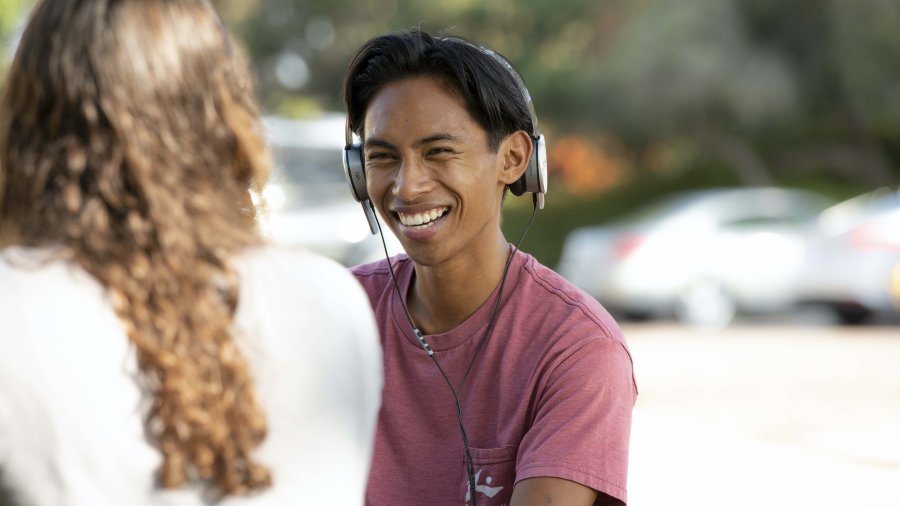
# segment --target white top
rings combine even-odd
[[[141,394],[133,377],[137,369],[133,350],[100,285],[82,269],[59,260],[48,260],[48,251],[18,248],[0,251],[0,504],[5,489],[22,504],[111,506],[172,505],[205,505],[197,485],[174,491],[154,489],[154,472],[161,460],[159,452],[147,443],[143,435]],[[308,504],[350,505],[362,503],[381,391],[381,353],[369,301],[354,277],[336,262],[304,252],[265,247],[248,250],[235,261],[242,280],[236,323],[238,340],[251,365],[255,387],[268,419],[268,436],[255,456],[272,470],[273,488],[261,494],[222,501],[221,506],[303,505]]]

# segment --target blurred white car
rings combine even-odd
[[[900,299],[900,192],[884,188],[839,203],[825,210],[816,222],[811,239],[810,254],[800,279],[799,296],[803,302],[823,304],[831,308],[843,324],[859,324],[876,315],[895,316],[898,311],[897,303]]]
[[[345,119],[342,114],[335,113],[309,120],[292,120],[275,117],[265,117],[266,135],[274,157],[274,167],[268,184],[258,199],[261,211],[260,226],[265,236],[274,242],[287,245],[304,247],[332,258],[347,266],[351,266],[385,258],[384,248],[380,236],[372,236],[362,208],[352,197],[343,171],[342,158]],[[402,246],[387,227],[383,225],[384,237],[390,256],[402,252]]]
[[[713,327],[727,325],[738,312],[761,312],[782,311],[794,303],[797,278],[807,255],[805,232],[807,225],[829,203],[824,197],[807,191],[778,188],[735,188],[699,191],[675,195],[628,218],[607,225],[575,229],[565,240],[557,271],[611,309],[630,317],[674,317],[683,322]]]

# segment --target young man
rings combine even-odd
[[[525,253],[516,251],[503,236],[499,221],[506,186],[516,186],[531,161],[537,131],[527,92],[510,65],[497,54],[458,37],[433,37],[420,30],[380,36],[365,43],[350,65],[343,89],[349,129],[361,136],[362,148],[348,147],[346,156],[361,156],[366,180],[356,197],[371,200],[385,224],[399,237],[407,255],[353,269],[375,308],[384,351],[385,383],[366,504],[377,505],[437,505],[624,504],[631,413],[636,396],[631,359],[617,324],[597,302]]]

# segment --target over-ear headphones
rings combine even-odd
[[[483,47],[475,46],[479,50],[492,57],[506,69],[517,84],[529,110],[532,130],[529,134],[531,138],[533,147],[531,158],[522,176],[508,187],[514,195],[520,196],[527,192],[534,193],[539,208],[544,209],[544,195],[547,191],[547,163],[546,142],[538,127],[538,122],[531,97],[520,76],[506,59],[489,49]],[[354,199],[361,203],[373,235],[378,231],[372,203],[368,194],[362,148],[361,144],[354,143],[348,115],[345,131],[345,147],[343,151],[343,167]]]
[[[361,144],[352,142],[352,133],[350,127],[348,116],[345,128],[345,147],[343,151],[343,164],[345,175],[350,186],[351,193],[355,200],[361,204],[365,214],[372,234],[377,236],[378,230],[375,215],[375,211],[368,194],[363,160],[363,156]]]

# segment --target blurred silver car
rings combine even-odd
[[[258,198],[258,205],[261,210],[260,226],[266,237],[279,244],[304,247],[332,258],[347,266],[351,266],[385,258],[384,248],[380,237],[372,235],[360,204],[352,198],[342,167],[345,117],[335,112],[312,120],[292,120],[275,117],[266,117],[264,124],[268,141],[273,153],[274,165],[269,183]],[[392,255],[403,251],[399,242],[385,225],[383,229],[388,252]]]
[[[799,282],[799,297],[802,302],[823,304],[831,308],[842,323],[859,324],[876,315],[892,317],[897,315],[897,303],[900,298],[900,191],[883,188],[839,203],[825,210],[816,222],[811,239],[809,255]]]
[[[778,188],[734,188],[699,191],[675,195],[627,218],[607,225],[575,229],[565,240],[558,269],[560,273],[611,309],[632,317],[674,317],[686,323],[715,327],[727,325],[738,312],[767,312],[784,310],[794,304],[797,279],[807,254],[805,228],[828,203],[824,197],[808,191]]]

